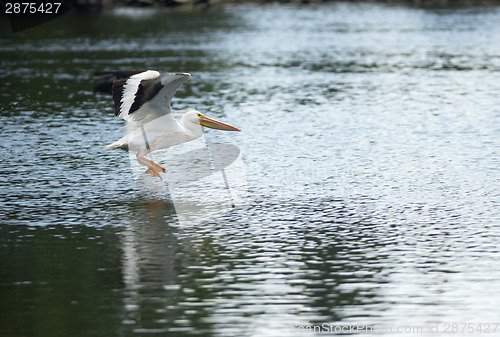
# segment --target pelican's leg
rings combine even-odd
[[[166,168],[145,157],[136,154],[137,161],[141,164],[148,167],[148,170],[144,173],[147,173],[157,177],[162,178],[159,173],[160,171],[165,172]]]

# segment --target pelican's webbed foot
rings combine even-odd
[[[148,167],[148,168],[145,173],[150,174],[161,179],[163,179],[160,174],[159,172],[166,172],[166,168],[145,157],[137,155],[136,154],[137,160],[140,164],[141,164]]]

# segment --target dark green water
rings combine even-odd
[[[439,327],[431,333],[456,332],[451,324],[489,324],[490,334],[499,322],[500,266],[499,157],[500,129],[500,11],[497,7],[447,10],[425,10],[394,6],[345,4],[326,6],[229,6],[206,11],[176,11],[120,10],[94,17],[67,15],[37,28],[12,35],[5,18],[1,18],[0,53],[0,133],[0,336],[295,336],[305,331],[295,327],[353,324],[391,329],[394,336],[398,327]],[[190,72],[192,77],[175,96],[173,108],[192,107],[243,128],[242,134],[207,131],[207,140],[235,144],[241,150],[248,180],[247,204],[203,223],[179,226],[172,199],[166,194],[146,193],[134,183],[127,154],[102,148],[124,134],[122,121],[114,117],[111,98],[91,93],[93,73],[103,69],[151,68],[164,72]]]

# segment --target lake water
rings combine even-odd
[[[340,4],[315,6],[233,5],[204,11],[176,10],[120,9],[97,16],[66,15],[43,26],[12,34],[5,18],[0,18],[0,116],[0,336],[284,336],[330,334],[343,328],[355,334],[378,332],[382,335],[409,333],[489,335],[500,333],[500,251],[500,175],[500,8],[490,7],[434,10],[371,4]],[[91,93],[93,73],[100,70],[146,68],[167,72],[190,72],[193,76],[174,97],[173,109],[192,107],[243,129],[239,134],[210,130],[205,133],[206,142],[232,144],[240,150],[248,192],[244,203],[205,221],[179,224],[174,201],[169,194],[146,191],[135,183],[127,153],[102,149],[125,134],[122,121],[114,117],[111,97]]]

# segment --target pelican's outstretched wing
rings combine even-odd
[[[138,122],[144,124],[160,117],[171,113],[170,103],[172,98],[179,87],[190,78],[190,74],[186,73],[168,73],[161,76],[159,72],[152,70],[148,70],[143,72],[135,74],[127,78],[118,79],[113,82],[113,95],[115,107],[115,115],[124,119],[129,122]]]

